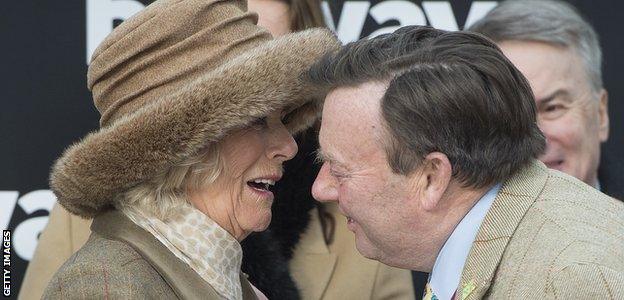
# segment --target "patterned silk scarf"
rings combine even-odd
[[[151,233],[177,257],[188,265],[207,282],[225,299],[242,299],[242,291],[240,279],[242,256],[242,250],[239,242],[224,229],[204,214],[190,206],[184,206],[177,215],[171,218],[168,222],[164,222],[154,217],[150,217],[135,210],[126,209],[122,212],[136,224]]]

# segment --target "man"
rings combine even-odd
[[[545,153],[538,158],[549,167],[569,174],[615,198],[624,199],[624,187],[620,173],[602,167],[599,177],[600,145],[607,140],[609,134],[608,95],[603,86],[601,68],[601,50],[597,35],[589,23],[585,21],[571,5],[558,1],[505,1],[491,11],[482,19],[472,26],[469,30],[481,33],[494,40],[505,54],[524,75],[528,80],[535,96],[538,112],[538,125],[546,137],[547,145]],[[619,169],[610,163],[613,169]]]
[[[335,201],[347,218],[348,228],[355,233],[356,247],[365,256],[392,266],[431,273],[426,298],[436,299],[526,299],[557,298],[561,299],[624,298],[624,205],[574,178],[558,171],[549,169],[536,159],[545,147],[544,138],[537,126],[535,103],[528,82],[492,42],[478,34],[465,32],[447,32],[426,27],[405,27],[394,33],[352,43],[315,64],[309,72],[309,80],[330,87],[325,101],[319,138],[322,167],[311,192],[318,201]]]

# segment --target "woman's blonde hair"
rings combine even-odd
[[[223,163],[220,155],[219,144],[212,143],[196,154],[167,169],[167,170],[157,175],[150,180],[139,184],[126,192],[119,195],[115,202],[116,208],[122,211],[128,211],[138,212],[152,216],[164,221],[175,215],[178,208],[189,204],[188,199],[188,191],[197,190],[203,186],[211,184],[218,178],[222,171],[223,167]]]

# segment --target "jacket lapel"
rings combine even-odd
[[[459,286],[457,290],[457,300],[470,299],[481,299],[488,290],[504,252],[519,223],[544,188],[548,175],[547,169],[541,162],[534,160],[504,183],[482,223],[465,264]]]
[[[193,270],[186,264],[180,260],[151,234],[138,226],[117,210],[113,210],[105,213],[95,218],[91,227],[92,231],[97,233],[107,238],[121,241],[126,243],[136,250],[142,257],[150,263],[155,270],[159,273],[180,299],[221,299],[216,291]],[[246,279],[241,276],[244,299],[256,299],[255,294]]]
[[[324,241],[323,233],[317,209],[310,210],[311,216],[308,228],[302,236],[294,251],[294,255],[289,264],[291,274],[297,283],[302,283],[305,285],[297,287],[301,290],[301,295],[303,299],[321,299],[328,285],[334,271],[336,260],[336,255],[331,253]]]

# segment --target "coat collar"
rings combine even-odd
[[[116,210],[103,213],[94,218],[91,228],[92,231],[107,238],[124,242],[131,246],[134,249],[159,273],[180,299],[219,299],[219,296],[215,290],[194,271],[190,267],[180,260],[163,245],[152,235],[135,224],[120,212]],[[241,274],[241,281],[243,293],[243,299],[256,299],[255,294],[249,283],[245,277]]]
[[[305,283],[305,286],[299,286],[302,298],[315,300],[321,299],[329,283],[335,268],[337,258],[336,254],[332,253],[324,241],[324,236],[317,208],[310,211],[311,218],[307,229],[301,238],[294,252],[294,256],[290,263],[291,274],[297,283]]]
[[[548,175],[547,169],[541,162],[534,160],[504,183],[485,218],[478,232],[465,264],[457,294],[457,300],[472,299],[481,299],[486,293],[490,286],[505,249],[519,224],[527,211],[535,201],[545,186]]]

